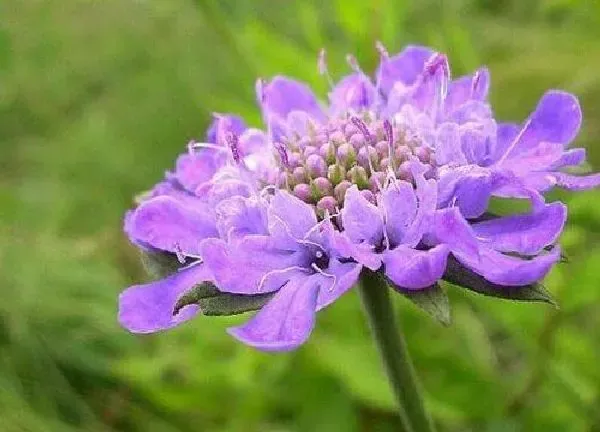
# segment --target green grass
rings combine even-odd
[[[125,286],[145,278],[135,250],[121,234],[122,213],[132,205],[132,196],[157,181],[191,137],[202,137],[212,111],[241,113],[255,123],[258,119],[253,90],[255,77],[284,73],[310,82],[324,95],[327,87],[316,71],[316,51],[326,45],[333,74],[345,72],[344,54],[355,52],[367,71],[376,65],[375,39],[384,41],[392,52],[413,41],[448,51],[456,74],[466,72],[483,63],[490,67],[493,79],[492,100],[498,116],[511,121],[524,118],[547,88],[563,88],[580,95],[586,120],[578,142],[588,148],[592,168],[600,169],[600,74],[600,6],[589,0],[520,1],[515,0],[393,1],[245,1],[6,0],[0,4],[0,322],[0,432],[43,431],[261,431],[397,431],[392,399],[354,293],[320,314],[317,329],[309,343],[294,354],[264,355],[240,345],[224,333],[226,327],[245,318],[201,318],[167,334],[139,338],[128,334],[116,324],[116,297]],[[396,305],[426,391],[426,399],[442,431],[599,431],[600,343],[596,330],[600,327],[600,192],[554,195],[569,202],[571,217],[562,241],[571,262],[553,270],[546,284],[563,306],[559,311],[539,305],[519,305],[451,291],[455,325],[442,329],[400,298]]]

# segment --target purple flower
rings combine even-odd
[[[216,115],[204,143],[190,143],[188,152],[179,157],[174,171],[140,199],[141,203],[125,215],[125,230],[132,243],[146,253],[180,260],[164,277],[148,284],[130,287],[120,296],[120,322],[131,331],[145,333],[170,328],[194,316],[199,310],[193,294],[210,282],[211,294],[247,299],[265,296],[262,308],[246,324],[229,329],[232,336],[247,344],[266,351],[293,350],[306,340],[314,327],[316,314],[356,284],[362,272],[378,272],[404,296],[433,288],[444,278],[479,292],[510,293],[536,285],[561,258],[557,242],[566,221],[567,207],[560,202],[546,203],[542,194],[555,186],[578,190],[600,185],[600,174],[578,177],[564,171],[585,162],[584,149],[569,149],[581,124],[581,110],[575,97],[560,91],[548,91],[523,125],[497,122],[487,100],[491,81],[486,67],[453,80],[447,57],[426,47],[412,46],[392,57],[380,45],[381,61],[373,81],[351,56],[347,59],[353,72],[333,83],[321,54],[318,69],[332,82],[327,104],[320,102],[307,85],[283,76],[257,81],[256,92],[266,130],[250,128],[236,115]],[[490,197],[526,198],[532,209],[523,214],[493,215],[488,210]]]
[[[253,319],[244,325],[230,329],[230,334],[247,344],[268,351],[294,349],[307,339],[314,325],[316,312],[330,304],[357,282],[361,267],[358,263],[345,261],[335,248],[334,229],[328,217],[318,224],[314,210],[306,203],[284,191],[278,191],[265,208],[266,217],[255,207],[252,215],[247,209],[253,204],[250,199],[242,200],[246,205],[232,207],[224,223],[227,231],[237,230],[241,219],[245,219],[248,228],[242,236],[236,236],[228,242],[218,239],[208,240],[202,244],[202,256],[214,275],[216,284],[221,291],[239,294],[252,294],[275,292],[274,296]]]

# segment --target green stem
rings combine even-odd
[[[406,344],[397,324],[389,295],[389,288],[383,278],[376,273],[365,270],[361,277],[360,291],[362,300],[367,317],[385,367],[387,375],[400,408],[400,417],[406,432],[434,432],[435,428],[431,419],[425,409],[420,393],[416,374],[407,350]]]

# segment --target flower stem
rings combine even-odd
[[[374,337],[383,360],[387,375],[400,408],[400,417],[406,432],[434,432],[435,430],[432,420],[426,411],[419,390],[416,373],[412,364],[402,333],[397,325],[389,294],[389,288],[381,276],[376,273],[365,270],[361,276],[360,292],[365,311]]]

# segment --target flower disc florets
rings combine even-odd
[[[406,128],[397,126],[386,120],[381,120],[373,111],[364,111],[360,113],[350,113],[330,119],[325,125],[320,126],[310,122],[306,128],[307,132],[304,136],[297,133],[282,138],[274,144],[276,159],[279,171],[277,187],[287,189],[304,202],[314,205],[321,216],[326,209],[331,213],[342,207],[347,189],[354,184],[369,201],[375,203],[375,196],[390,179],[396,179],[414,182],[409,165],[411,160],[417,160],[428,166],[426,177],[433,177],[435,173],[435,157],[434,150],[420,140]]]

